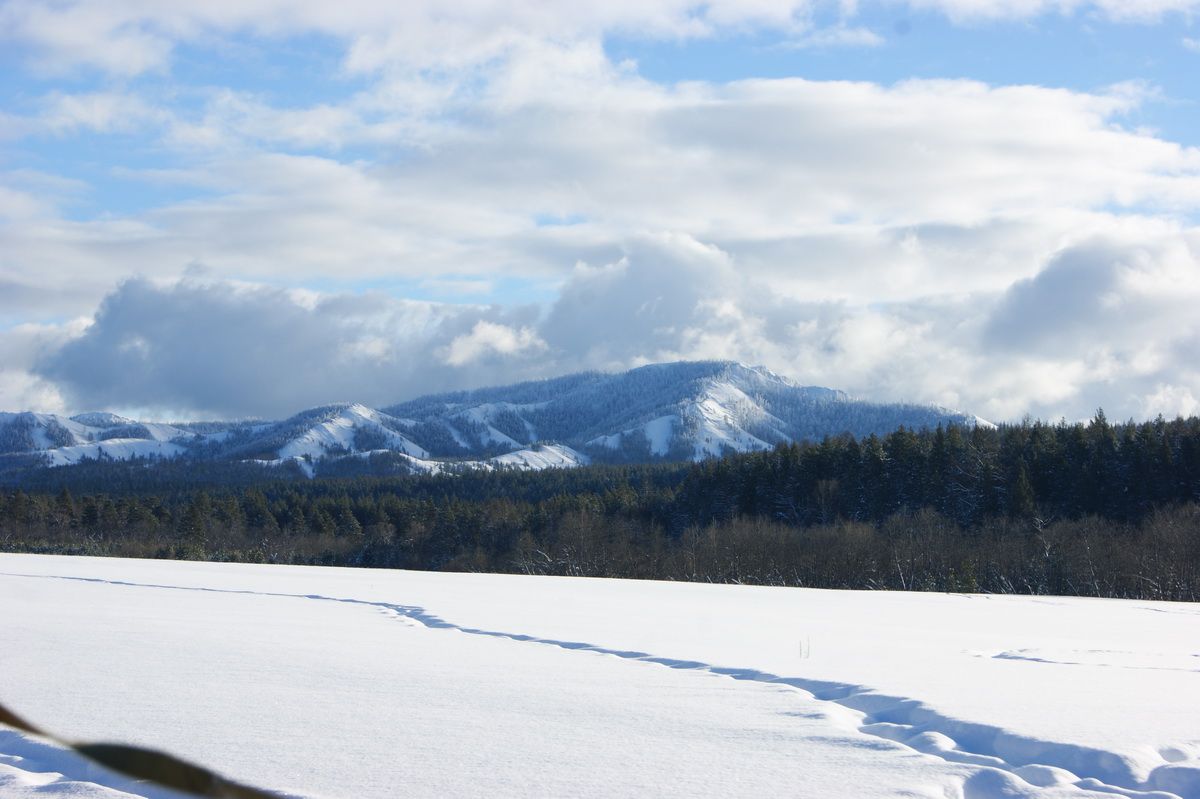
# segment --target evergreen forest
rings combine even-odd
[[[0,551],[699,581],[809,587],[1071,595],[1200,601],[1200,418],[1112,424],[1100,412],[1088,423],[1027,423],[990,428],[953,426],[859,438],[846,435],[689,464],[613,465],[542,471],[473,471],[456,475],[385,477],[349,474],[312,480],[245,464],[98,461],[25,473],[20,484],[0,488]]]

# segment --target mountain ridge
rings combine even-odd
[[[319,473],[322,466],[346,458],[367,459],[375,467],[414,473],[436,473],[475,468],[548,468],[607,462],[697,461],[729,453],[769,449],[779,444],[847,433],[859,436],[887,433],[900,427],[991,424],[971,415],[935,406],[863,401],[835,389],[801,385],[766,368],[728,361],[685,361],[647,365],[618,373],[585,372],[509,385],[427,395],[377,409],[349,401],[308,408],[283,420],[173,423],[143,422],[105,412],[82,413],[69,417],[35,412],[0,413],[0,457],[22,456],[43,466],[67,465],[87,459],[174,458],[255,462],[275,466],[294,464],[310,477]]]

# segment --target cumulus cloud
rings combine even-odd
[[[669,360],[678,356],[681,340],[687,330],[716,321],[703,310],[706,301],[735,296],[737,276],[728,253],[678,234],[644,238],[628,247],[622,259],[596,267],[579,263],[562,289],[543,326],[548,339],[583,362],[609,368],[618,368],[634,361]]]
[[[80,335],[89,322],[85,319],[77,319],[55,325],[23,323],[0,330],[0,395],[0,408],[7,410],[29,410],[55,412],[66,410],[69,406],[58,385],[53,381],[37,373],[41,365],[67,342]]]
[[[627,238],[646,231],[679,231],[736,255],[742,268],[774,278],[777,291],[821,299],[892,300],[931,290],[968,291],[1001,288],[1030,274],[1043,257],[1070,242],[1115,225],[1153,226],[1146,214],[1179,214],[1200,205],[1200,152],[1120,124],[1145,96],[1134,87],[1091,94],[1033,87],[992,87],[972,81],[909,81],[893,85],[777,79],[659,86],[610,64],[601,49],[545,46],[497,69],[463,111],[471,116],[396,160],[340,159],[335,155],[217,149],[176,170],[125,171],[122,177],[159,187],[167,180],[204,194],[129,217],[77,220],[48,216],[35,225],[0,225],[0,268],[9,281],[44,291],[87,287],[93,303],[118,280],[132,273],[168,279],[197,262],[228,278],[294,283],[336,277],[348,285],[387,278],[492,280],[499,274],[541,281],[561,280],[572,262],[609,263]],[[218,129],[220,139],[278,128],[267,118]],[[332,137],[341,123],[320,131],[294,124],[295,136]],[[28,193],[13,194],[12,215],[27,214]],[[547,217],[576,220],[574,224],[544,225]]]
[[[1179,415],[1186,416],[1200,415],[1200,401],[1191,388],[1164,383],[1155,386],[1153,392],[1143,397],[1142,415],[1146,418],[1150,418],[1160,415],[1169,418]]]
[[[1045,414],[1069,407],[1074,417],[1086,412],[1085,404],[1103,405],[1119,416],[1190,413],[1192,392],[1196,380],[1195,355],[1200,344],[1200,324],[1193,309],[1200,303],[1200,242],[1194,230],[1172,235],[1129,241],[1106,236],[1080,244],[1055,255],[1036,276],[1016,283],[1000,297],[983,326],[980,355],[1002,364],[1011,360],[1034,373],[1039,370],[1056,386],[1040,398],[1018,390],[1016,397]]]
[[[475,360],[452,363],[436,355],[439,350],[474,331],[525,329],[531,317],[530,310],[436,305],[398,300],[381,295],[300,295],[284,289],[187,279],[167,286],[144,280],[128,280],[104,300],[92,325],[37,364],[38,375],[60,387],[73,408],[146,408],[168,415],[282,415],[316,404],[349,399],[383,405],[404,397],[461,386],[467,378],[460,367],[470,366],[470,380],[499,376]],[[503,340],[494,349],[504,351]]]
[[[318,403],[351,399],[381,405],[432,391],[481,386],[593,368],[620,369],[658,360],[729,358],[768,365],[805,383],[837,387],[872,399],[936,402],[1004,420],[1023,416],[1085,418],[1101,405],[1114,417],[1188,412],[1200,390],[1200,372],[1193,365],[1200,329],[1191,312],[1200,278],[1192,234],[1182,233],[1153,247],[1098,240],[1052,256],[1037,276],[1002,292],[865,305],[834,301],[810,302],[771,292],[770,285],[740,273],[735,257],[682,234],[643,236],[626,242],[624,256],[607,264],[579,265],[548,307],[511,309],[409,302],[376,293],[298,295],[287,290],[191,280],[161,286],[144,280],[127,282],[105,300],[93,324],[36,362],[29,372],[55,389],[71,408],[157,408],[163,413],[279,416]],[[1051,294],[1076,291],[1082,299],[1065,303],[1061,315],[1032,313]],[[1015,306],[1024,306],[1034,330],[1026,330],[1014,321]],[[1176,292],[1145,276],[1169,274]]]
[[[144,279],[126,281],[103,301],[91,325],[37,363],[38,376],[61,388],[72,408],[149,408],[166,415],[283,415],[313,404],[350,399],[381,405],[420,394],[593,368],[619,368],[654,359],[698,354],[688,338],[707,326],[711,303],[735,285],[729,256],[682,235],[636,239],[621,262],[577,269],[549,309],[411,302],[380,294],[322,294],[194,278],[163,284]]]
[[[1101,239],[1079,244],[1057,255],[1035,277],[1015,283],[1007,292],[988,323],[985,339],[994,346],[1031,352],[1073,351],[1080,347],[1141,348],[1148,342],[1166,343],[1199,327],[1194,310],[1200,303],[1200,247],[1194,234],[1165,240],[1132,242]]]
[[[470,332],[456,337],[442,349],[442,354],[448,366],[459,367],[474,363],[491,355],[510,357],[516,355],[546,350],[546,343],[529,327],[516,328],[483,320],[476,322]]]

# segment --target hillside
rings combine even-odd
[[[870,403],[829,388],[803,386],[762,367],[717,361],[656,364],[614,374],[590,372],[508,386],[427,396],[379,409],[352,402],[306,409],[283,421],[238,421],[174,424],[141,422],[107,413],[89,413],[68,417],[42,413],[0,414],[0,455],[12,468],[68,465],[86,460],[163,459],[240,462],[295,468],[312,477],[336,462],[352,458],[363,462],[358,468],[395,473],[431,473],[469,469],[552,468],[592,463],[694,462],[730,453],[767,450],[779,444],[847,433],[858,436],[887,433],[902,426],[915,429],[981,423],[977,417],[928,405]]]

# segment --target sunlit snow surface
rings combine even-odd
[[[5,614],[0,659],[0,701],[61,734],[81,739],[114,739],[163,748],[262,787],[313,797],[472,796],[584,796],[1027,797],[1200,797],[1200,605],[1081,599],[849,592],[641,582],[0,555],[0,610]],[[28,757],[28,739],[0,730],[0,796],[118,796],[61,757]]]

